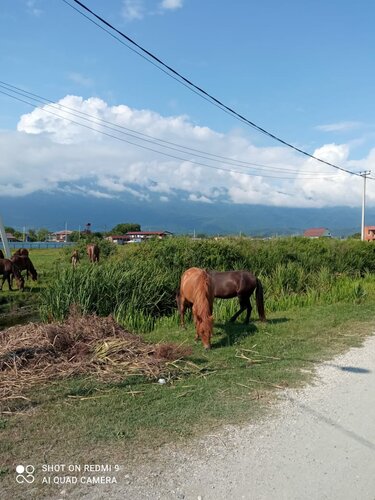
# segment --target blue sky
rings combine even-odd
[[[2,184],[0,193],[21,197],[39,191],[66,191],[87,196],[108,197],[135,196],[147,201],[149,192],[159,193],[162,201],[169,202],[177,189],[185,190],[187,199],[209,203],[224,200],[234,203],[258,203],[285,206],[361,205],[361,179],[334,170],[295,153],[241,123],[205,101],[94,26],[60,0],[2,0],[0,7],[0,40],[1,80],[70,107],[164,140],[238,161],[258,163],[270,168],[261,171],[247,170],[223,160],[216,167],[236,170],[230,173],[199,165],[193,158],[173,159],[120,142],[57,118],[0,94],[0,132]],[[85,0],[85,4],[192,81],[255,123],[308,152],[353,171],[371,169],[375,157],[374,60],[375,33],[373,26],[375,7],[372,1],[265,0],[261,2],[197,0]],[[373,180],[368,188],[368,202],[375,205]]]

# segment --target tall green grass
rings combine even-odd
[[[362,276],[375,270],[375,258],[373,245],[355,241],[323,241],[294,238],[266,241],[257,241],[238,239],[192,241],[186,238],[177,238],[165,241],[154,241],[139,245],[129,245],[116,255],[96,265],[82,264],[76,269],[63,268],[48,288],[42,292],[41,315],[44,320],[64,320],[72,304],[78,305],[83,313],[112,314],[127,327],[136,331],[151,331],[159,322],[171,321],[174,325],[177,320],[175,298],[181,274],[189,267],[194,266],[216,270],[251,269],[262,281],[265,293],[266,311],[275,311],[315,304],[343,301],[361,301],[365,295]],[[215,321],[225,320],[238,309],[237,300],[215,302]]]

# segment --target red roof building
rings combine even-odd
[[[133,232],[127,232],[125,236],[128,236],[130,240],[135,239],[145,239],[156,238],[161,239],[168,236],[172,235],[173,233],[166,231],[135,231]]]
[[[328,229],[324,228],[312,228],[305,230],[303,234],[304,237],[314,238],[327,237],[332,237],[332,235]]]
[[[162,239],[173,234],[173,233],[166,231],[135,231],[131,232],[128,232],[124,235],[110,235],[105,238],[112,242],[117,244],[134,243],[143,241],[147,239],[155,238],[158,239]]]
[[[375,226],[365,226],[364,229],[364,240],[367,241],[375,241]]]

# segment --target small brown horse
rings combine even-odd
[[[261,321],[266,321],[264,303],[263,287],[260,280],[250,272],[246,271],[230,271],[226,272],[208,271],[212,279],[214,288],[214,295],[215,297],[224,299],[238,297],[240,305],[240,310],[238,311],[231,317],[230,321],[234,322],[241,313],[246,310],[247,312],[245,320],[245,324],[249,323],[252,307],[250,301],[250,297],[256,289],[256,302],[258,314]]]
[[[99,246],[96,244],[88,244],[86,249],[88,257],[91,263],[94,263],[99,262],[100,252]]]
[[[12,290],[11,282],[11,278],[13,275],[16,279],[19,290],[24,290],[24,280],[17,265],[12,262],[11,260],[7,259],[0,259],[0,273],[3,277],[0,289],[1,290],[6,279],[8,284],[9,290]]]
[[[200,337],[205,348],[210,350],[211,344],[211,339],[213,327],[213,318],[212,314],[214,295],[212,281],[210,275],[203,269],[193,267],[184,272],[181,278],[180,288],[176,298],[180,314],[181,324],[184,328],[184,315],[187,307],[191,306],[196,330],[195,340],[197,341]]]
[[[28,256],[24,255],[13,255],[10,260],[17,266],[20,271],[26,270],[26,275],[28,279],[29,272],[34,282],[35,281],[37,280],[37,272],[33,264]]]
[[[80,259],[78,250],[74,250],[71,256],[71,263],[74,269],[76,267],[79,262]]]

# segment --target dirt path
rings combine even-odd
[[[228,500],[246,499],[257,500],[300,500],[304,499],[357,500],[375,500],[375,336],[367,340],[362,348],[356,348],[326,364],[321,365],[317,370],[318,378],[316,384],[299,391],[288,390],[281,393],[275,416],[257,424],[240,428],[228,427],[195,442],[193,448],[185,449],[169,447],[160,451],[152,463],[145,463],[138,472],[124,471],[118,485],[92,487],[74,494],[72,498],[88,498],[92,500],[102,498],[138,500],[145,499]]]

